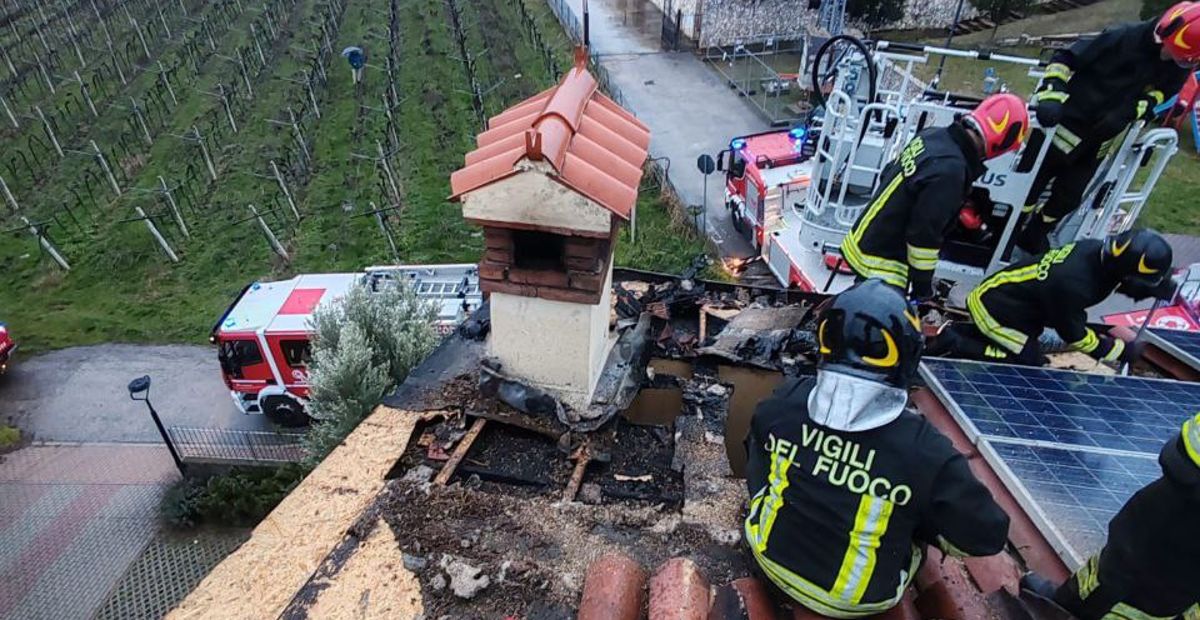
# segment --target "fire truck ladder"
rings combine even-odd
[[[1058,240],[1067,240],[1086,238],[1100,238],[1129,229],[1135,222],[1171,158],[1178,150],[1178,135],[1173,129],[1155,128],[1143,131],[1144,122],[1138,122],[1127,131],[1118,148],[1108,155],[1085,192],[1081,204],[1090,205],[1090,209],[1081,209],[1064,223],[1057,235]]]
[[[851,183],[867,188],[866,195],[874,194],[884,167],[894,156],[897,131],[888,135],[885,129],[890,121],[899,122],[900,112],[895,106],[878,103],[866,104],[856,116],[853,100],[843,92],[834,89],[829,95],[817,145],[812,178],[804,216],[810,223],[834,227],[842,232],[847,231],[859,217],[866,203],[847,204],[847,194]],[[859,155],[864,139],[870,136],[883,137],[882,155],[875,164],[859,162]],[[866,175],[870,182],[865,183],[855,173]],[[827,207],[833,207],[832,218],[826,215]]]

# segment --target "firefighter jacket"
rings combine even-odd
[[[965,458],[921,416],[905,410],[906,392],[883,384],[823,369],[816,379],[789,379],[756,408],[747,440],[747,482],[751,499],[744,535],[761,570],[778,588],[809,610],[835,618],[857,618],[885,611],[899,601],[923,559],[919,543],[934,543],[955,554],[988,555],[1001,552],[1006,540],[1009,518],[994,502],[988,490],[972,476]]]
[[[1082,143],[1098,145],[1116,136],[1137,118],[1152,118],[1152,109],[1179,91],[1187,78],[1188,70],[1161,56],[1162,45],[1154,41],[1155,20],[1109,28],[1095,37],[1084,37],[1069,47],[1056,52],[1046,70],[1042,88],[1065,95],[1061,124],[1055,135],[1055,143],[1065,152],[1069,153]]]
[[[979,331],[1002,348],[1019,355],[1031,338],[1035,342],[1047,326],[1055,329],[1069,347],[1105,361],[1115,361],[1125,350],[1123,341],[1099,334],[1087,326],[1087,310],[1112,294],[1118,284],[1117,279],[1103,268],[1101,262],[1103,241],[1087,239],[1052,250],[1043,255],[1017,262],[985,279],[967,296],[967,308]]]
[[[980,155],[962,127],[956,123],[949,126],[925,130],[912,139],[897,158],[886,166],[881,176],[879,192],[867,206],[843,241],[841,248],[843,256],[857,275],[866,278],[879,278],[906,291],[911,279],[914,298],[931,297],[933,275],[945,234],[959,212],[973,182],[981,176],[984,169]]]
[[[1109,523],[1109,538],[1098,557],[1093,557],[1074,577],[1081,600],[1086,601],[1095,593],[1118,603],[1111,610],[1125,618],[1170,618],[1182,615],[1190,620],[1200,615],[1200,539],[1195,528],[1200,519],[1200,413],[1184,424],[1182,433],[1166,444],[1159,457],[1163,476],[1137,492]]]

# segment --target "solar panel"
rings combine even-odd
[[[1200,412],[1200,384],[1133,377],[1119,377],[1058,370],[940,359],[926,359],[922,364],[922,376],[956,417],[972,440],[995,438],[1042,444],[1052,444],[1130,453],[1157,454],[1166,440],[1178,433],[1183,420]]]
[[[1146,337],[1148,341],[1165,350],[1173,356],[1186,363],[1193,368],[1200,370],[1200,332],[1194,332],[1165,329],[1153,328],[1146,331]]]
[[[1005,441],[989,441],[981,450],[985,457],[1008,483],[1009,488],[1060,555],[1073,569],[1102,548],[1107,537],[1108,523],[1135,492],[1161,476],[1161,470],[1154,456],[1109,454],[1087,450],[1012,443]]]

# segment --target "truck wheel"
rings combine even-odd
[[[261,405],[264,415],[275,424],[285,427],[299,427],[309,425],[310,419],[302,405],[294,398],[284,395],[273,395],[262,398]]]
[[[745,234],[746,230],[746,225],[742,218],[741,209],[735,206],[730,209],[731,221],[734,230],[741,234]]]

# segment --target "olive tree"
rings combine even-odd
[[[407,286],[396,286],[373,292],[363,285],[355,285],[340,301],[319,307],[310,319],[313,335],[308,412],[315,421],[304,440],[311,462],[318,462],[346,437],[386,394],[406,378],[408,374],[435,346],[438,338],[432,325],[437,309],[422,300]]]

